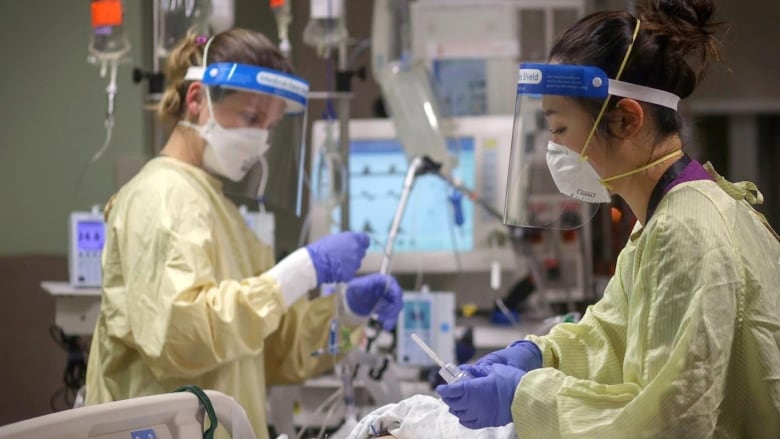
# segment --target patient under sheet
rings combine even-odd
[[[374,438],[379,433],[391,435],[398,439],[497,439],[517,439],[512,423],[502,427],[493,427],[473,430],[461,425],[456,417],[449,413],[448,406],[439,399],[426,395],[415,395],[398,403],[386,405],[378,408],[364,417],[352,431],[347,439],[363,439]]]

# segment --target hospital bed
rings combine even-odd
[[[205,409],[195,394],[186,392],[177,392],[129,399],[67,410],[26,420],[0,427],[0,439],[158,439],[199,438],[203,436]],[[220,392],[208,390],[204,392],[210,400],[219,423],[230,433],[233,439],[255,439],[254,431],[243,408],[232,398]]]

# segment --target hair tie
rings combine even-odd
[[[208,41],[208,37],[203,35],[202,35],[195,37],[195,41],[198,46],[202,46],[203,45]]]

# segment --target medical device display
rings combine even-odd
[[[69,274],[71,287],[101,287],[101,257],[105,239],[105,226],[102,214],[94,209],[90,212],[71,212],[69,226]]]
[[[437,175],[426,174],[416,177],[394,245],[392,272],[449,272],[461,269],[467,271],[489,271],[491,260],[498,258],[503,267],[513,265],[514,257],[509,248],[497,248],[490,240],[497,233],[507,233],[500,220],[459,192]],[[349,122],[350,138],[348,175],[349,181],[348,217],[350,230],[367,232],[374,238],[361,270],[368,272],[379,270],[382,260],[382,251],[403,190],[409,158],[397,136],[393,121],[389,119],[358,119]],[[447,150],[457,164],[450,172],[451,177],[478,194],[499,211],[503,211],[506,172],[512,121],[509,116],[455,118],[447,121],[451,134],[447,139]],[[316,185],[322,184],[321,173],[329,171],[320,165],[327,162],[326,146],[338,139],[338,127],[323,121],[314,121],[312,140],[313,148],[312,179],[314,183],[309,241],[340,230],[340,208],[333,203],[324,203]]]
[[[353,189],[350,195],[350,223],[353,229],[381,236],[385,235],[393,218],[394,208],[398,201],[403,183],[407,164],[403,149],[397,140],[365,140],[357,139],[351,143],[349,177]],[[395,251],[452,251],[456,249],[466,251],[473,249],[473,206],[469,203],[463,207],[464,223],[456,228],[455,240],[450,234],[449,224],[452,212],[448,205],[448,198],[452,191],[445,182],[433,175],[424,175],[416,178],[407,209],[413,214],[404,216],[396,242]],[[459,158],[459,166],[452,171],[468,185],[474,186],[474,138],[449,139],[448,146],[451,153]],[[370,250],[377,251],[382,249],[377,247]]]
[[[449,385],[462,380],[473,378],[469,372],[461,370],[455,364],[443,362],[433,350],[419,337],[415,333],[411,333],[411,338],[434,362],[440,366],[439,374]]]
[[[545,61],[557,37],[585,14],[587,1],[583,0],[482,0],[470,2],[410,1],[411,59],[424,60],[436,84],[441,106],[451,116],[498,114],[511,114],[514,109],[514,97],[505,92],[516,86],[518,61]]]

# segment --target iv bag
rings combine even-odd
[[[344,12],[344,0],[310,0],[310,19],[304,28],[303,39],[304,43],[315,48],[319,56],[326,57],[330,50],[335,48],[348,38],[348,34],[345,23]]]
[[[181,39],[185,37],[191,28],[197,35],[210,36],[209,23],[212,10],[211,0],[159,0],[159,39],[156,49],[157,56],[164,59]]]
[[[211,11],[211,15],[209,20],[209,24],[213,33],[216,34],[228,30],[233,27],[234,22],[235,8],[234,0],[212,0]]]
[[[91,0],[91,11],[92,35],[89,47],[89,52],[93,62],[103,62],[111,60],[117,61],[130,50],[130,44],[126,37],[123,22],[123,14],[124,10],[122,0]]]
[[[424,64],[420,61],[409,63],[402,61],[395,61],[385,65],[380,71],[379,80],[383,97],[387,105],[400,141],[410,162],[413,158],[426,156],[441,165],[440,173],[447,175],[456,165],[456,158],[448,154],[446,139],[449,130],[446,126],[441,114],[438,99],[434,91],[432,81]]]
[[[279,48],[285,57],[289,57],[291,46],[289,38],[289,26],[292,20],[292,16],[290,0],[270,0],[270,6],[276,21],[279,41]]]

